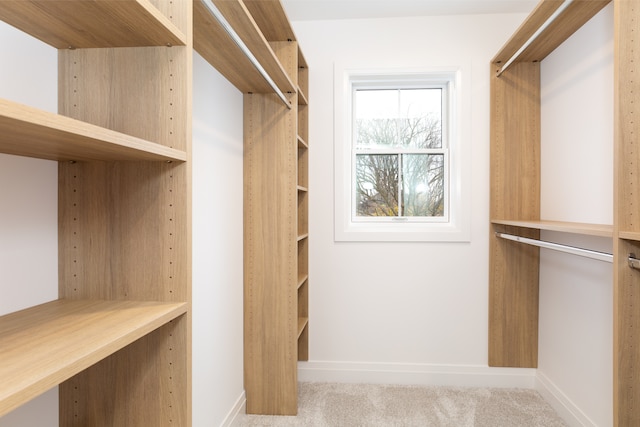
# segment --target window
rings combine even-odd
[[[393,220],[416,221],[446,221],[448,216],[448,147],[446,128],[443,124],[447,122],[447,85],[443,84],[420,84],[390,88],[377,84],[353,85],[352,102],[353,110],[352,163],[352,221],[388,221]]]
[[[461,77],[460,71],[391,73],[357,72],[336,69],[336,82],[342,81],[343,85],[336,85],[336,128],[335,143],[336,167],[335,240],[362,241],[469,241],[468,183],[464,179],[468,174],[470,156],[463,139],[460,125],[463,119],[459,88]]]

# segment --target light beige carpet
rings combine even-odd
[[[319,383],[299,383],[299,411],[297,416],[265,416],[240,414],[233,426],[250,427],[260,426],[335,427],[421,427],[425,426],[444,427],[560,427],[567,426],[536,391],[523,389],[465,388],[347,384]]]

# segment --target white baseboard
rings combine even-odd
[[[478,365],[445,365],[423,364],[388,363],[344,362],[332,362],[312,361],[298,363],[298,380],[309,382],[365,383],[388,384],[421,385],[464,387],[535,388],[536,369],[514,368],[494,368]]]
[[[246,409],[246,397],[244,389],[231,410],[229,412],[222,423],[220,427],[234,427],[237,417],[240,413],[244,413]]]
[[[565,421],[570,427],[599,427],[587,416],[547,377],[542,373],[538,371],[536,375],[535,388],[542,396]]]

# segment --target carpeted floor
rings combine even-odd
[[[421,387],[413,386],[312,383],[299,383],[299,411],[296,417],[276,416],[238,415],[233,426],[250,427],[294,426],[299,427],[449,427],[566,427],[565,423],[535,390],[519,389]]]

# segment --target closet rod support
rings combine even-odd
[[[608,253],[597,251],[566,245],[540,240],[523,237],[504,233],[496,232],[496,236],[505,239],[544,248],[589,258],[612,263],[613,261],[613,255]]]
[[[226,19],[219,10],[213,3],[212,0],[204,0],[203,2],[212,16],[216,19],[221,26],[256,69],[267,82],[282,101],[288,109],[292,109],[292,105],[284,94],[262,66],[246,45],[238,35]]]
[[[634,253],[630,253],[628,257],[628,263],[629,267],[635,269],[639,269],[640,271],[640,259],[637,259]]]
[[[556,10],[536,31],[504,64],[497,72],[496,76],[500,77],[503,72],[514,62],[515,62],[520,55],[536,40],[539,35],[551,25],[554,21],[574,0],[565,0],[563,4],[559,6]]]

